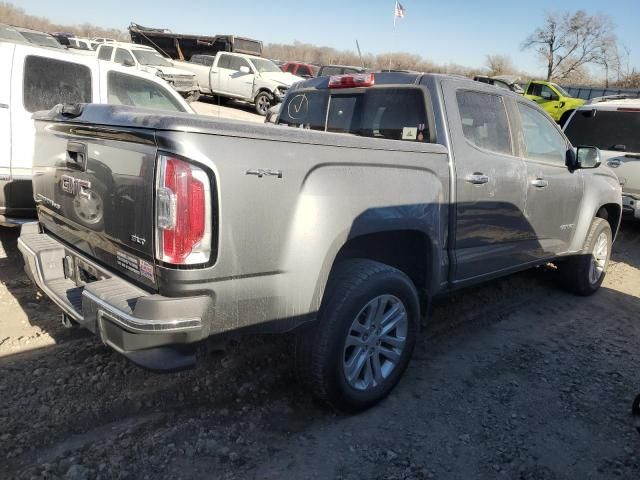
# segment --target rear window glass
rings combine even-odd
[[[573,116],[565,129],[565,133],[574,146],[595,146],[603,150],[613,150],[613,146],[625,146],[627,152],[640,153],[640,112],[611,111],[599,110],[579,110]]]
[[[108,102],[111,104],[133,106],[163,110],[184,112],[185,110],[176,99],[171,96],[163,87],[151,81],[134,76],[112,71],[108,72]]]
[[[342,74],[344,69],[340,67],[322,67],[321,70],[321,76],[325,76],[338,75]]]
[[[58,104],[67,103],[90,103],[92,99],[91,72],[87,66],[65,61],[35,56],[30,56],[25,59],[23,101],[25,109],[30,112],[41,110],[48,110]]]
[[[512,149],[509,126],[505,106],[501,96],[472,91],[457,91],[457,99],[462,125],[463,133],[466,139],[478,147],[484,149],[505,154],[512,155]]]
[[[429,142],[430,138],[423,93],[419,88],[380,88],[354,93],[344,93],[336,91],[324,90],[297,93],[289,96],[280,110],[279,124],[301,128],[385,139],[425,142]]]

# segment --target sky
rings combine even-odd
[[[508,54],[519,69],[541,75],[544,70],[534,51],[524,52],[519,48],[526,36],[543,23],[546,12],[585,9],[589,14],[604,13],[611,17],[616,27],[615,32],[622,43],[631,49],[631,64],[640,67],[640,0],[539,0],[526,2],[522,0],[400,0],[406,11],[406,17],[393,25],[394,0],[325,0],[312,2],[303,0],[235,0],[231,1],[197,0],[178,2],[174,0],[91,1],[81,0],[21,0],[12,2],[32,15],[45,16],[55,23],[68,24],[88,22],[98,26],[125,30],[130,22],[152,27],[168,28],[177,33],[212,34],[234,34],[261,40],[265,43],[289,43],[297,41],[355,51],[356,38],[364,52],[377,54],[392,51],[415,53],[439,64],[454,63],[471,67],[483,67],[487,54]]]

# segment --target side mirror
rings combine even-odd
[[[245,66],[241,66],[239,71],[244,74],[249,74],[250,72],[250,71],[249,67]]]
[[[601,158],[600,151],[597,147],[585,146],[580,146],[576,148],[575,157],[575,164],[574,169],[591,169],[598,168],[601,164]]]
[[[135,65],[135,63],[130,59],[125,59],[122,64],[127,67],[134,67]]]

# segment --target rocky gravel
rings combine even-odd
[[[60,324],[59,312],[25,277],[16,247],[17,231],[0,231],[0,478],[91,479],[215,478],[220,479],[471,479],[640,478],[640,437],[630,414],[631,401],[640,390],[640,224],[624,225],[603,289],[594,297],[578,298],[558,290],[553,268],[542,268],[462,291],[436,302],[427,319],[412,363],[398,387],[382,404],[357,416],[343,416],[318,405],[297,387],[293,375],[290,337],[247,337],[231,342],[223,352],[203,353],[195,370],[169,375],[152,374],[134,366],[81,330],[65,330]]]

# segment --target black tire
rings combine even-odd
[[[608,222],[601,218],[594,218],[588,233],[582,253],[571,257],[558,265],[560,271],[562,285],[568,290],[578,295],[587,296],[594,294],[600,287],[606,275],[606,270],[610,260],[612,241],[612,233],[611,228]],[[591,275],[592,262],[594,257],[594,249],[602,234],[606,235],[607,245],[607,251],[603,270],[595,282]]]
[[[403,272],[382,263],[363,259],[354,259],[343,262],[330,278],[318,317],[314,325],[298,335],[296,347],[296,364],[299,378],[317,399],[339,410],[354,412],[369,408],[386,397],[399,381],[412,355],[415,346],[420,316],[420,310],[417,292],[412,282]],[[399,301],[405,309],[407,321],[404,347],[397,362],[386,378],[366,390],[359,390],[348,383],[343,363],[347,354],[347,338],[352,332],[353,322],[362,314],[369,303],[382,296]]]
[[[270,107],[274,105],[274,99],[273,95],[266,91],[262,91],[256,96],[255,101],[255,109],[258,114],[262,116],[266,116]]]

